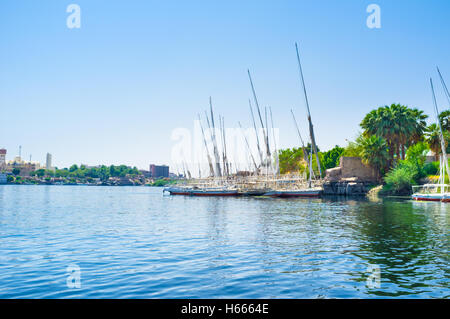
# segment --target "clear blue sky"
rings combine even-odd
[[[23,145],[23,157],[45,162],[45,153],[53,153],[54,165],[62,167],[75,163],[100,164],[124,164],[147,168],[149,163],[170,163],[173,129],[180,127],[192,128],[197,113],[205,110],[211,94],[217,112],[225,116],[226,126],[236,128],[238,120],[249,126],[248,98],[252,97],[245,69],[251,69],[261,106],[272,106],[276,128],[280,128],[281,147],[298,146],[298,139],[288,110],[294,108],[302,126],[303,136],[307,137],[305,110],[298,79],[294,42],[299,42],[318,146],[323,150],[339,145],[344,145],[358,133],[360,121],[367,112],[376,107],[396,102],[423,109],[427,114],[433,114],[428,78],[436,75],[435,66],[439,65],[444,76],[450,83],[450,0],[423,1],[411,0],[381,1],[334,0],[326,1],[173,1],[2,0],[0,6],[0,147],[8,148],[8,160],[18,153],[18,145]],[[68,29],[66,25],[66,6],[76,2],[81,8],[81,29]],[[368,29],[366,8],[371,2],[381,6],[381,29]],[[441,108],[447,107],[439,86],[438,98]]]

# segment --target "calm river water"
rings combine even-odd
[[[408,200],[384,200],[380,201],[329,199],[206,198],[162,196],[162,188],[138,187],[42,186],[24,186],[2,185],[0,189],[0,298],[384,298],[388,297],[417,298],[450,298],[449,236],[450,204],[413,202]],[[68,274],[69,265],[77,271]]]

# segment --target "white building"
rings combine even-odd
[[[47,153],[46,158],[46,168],[47,170],[51,170],[52,168],[52,155],[49,153]]]
[[[5,149],[0,149],[0,167],[4,167],[6,164],[6,158],[7,150]]]

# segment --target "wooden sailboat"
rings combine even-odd
[[[285,198],[302,197],[309,198],[320,197],[322,191],[322,187],[313,187],[312,184],[313,183],[312,178],[313,175],[312,170],[312,154],[311,152],[309,162],[309,171],[310,169],[309,176],[308,185],[304,185],[303,187],[290,188],[286,189],[278,189],[272,190],[264,194],[264,196],[275,197]]]
[[[447,157],[445,143],[443,135],[442,128],[439,117],[439,113],[436,100],[432,78],[430,81],[433,99],[438,125],[440,132],[440,138],[442,155],[440,157],[440,174],[439,179],[437,184],[428,184],[416,186],[412,186],[413,190],[412,199],[418,201],[427,201],[450,202],[450,185],[445,184],[445,178],[447,174],[450,180],[450,174]],[[439,73],[445,90],[446,87],[440,72]]]
[[[220,161],[215,132],[215,124],[211,97],[210,101],[210,118],[206,113],[206,120],[211,133],[215,166],[213,162],[213,158],[209,153],[204,132],[201,126],[211,176],[206,179],[189,180],[187,185],[174,185],[163,190],[173,195],[206,196],[265,196],[286,198],[297,197],[320,197],[323,188],[313,186],[320,184],[321,169],[314,134],[309,105],[297,44],[295,44],[301,84],[306,106],[309,125],[309,130],[312,148],[310,152],[306,151],[293,111],[292,114],[302,146],[303,156],[309,170],[309,178],[297,176],[280,176],[277,149],[272,112],[271,108],[264,107],[264,121],[251,75],[249,70],[247,70],[258,119],[262,129],[264,142],[261,146],[253,108],[249,99],[249,105],[256,137],[256,143],[260,164],[253,155],[246,136],[244,135],[247,151],[250,156],[254,171],[249,166],[248,175],[231,174],[231,167],[227,159],[224,120],[219,115],[219,126],[221,135],[223,154],[222,153],[223,171],[220,166]],[[272,160],[272,155],[269,143],[269,118],[270,120],[275,157],[274,164]],[[315,154],[319,174],[316,179],[312,166],[313,154]],[[239,128],[243,129],[239,121]]]
[[[278,197],[284,198],[299,197],[319,197],[322,192],[322,187],[313,187],[313,179],[314,173],[312,167],[312,162],[313,152],[315,153],[320,179],[321,173],[320,162],[319,160],[314,134],[309,105],[301,63],[297,44],[295,44],[300,78],[307,110],[307,116],[309,124],[309,129],[312,149],[308,157],[308,155],[301,137],[299,128],[293,111],[291,111],[296,128],[302,144],[303,155],[308,167],[309,171],[309,179],[307,185],[302,185],[302,187],[293,188],[285,189],[276,189],[269,192],[265,194],[265,196]]]

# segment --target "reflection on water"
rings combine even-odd
[[[378,200],[330,198],[320,199],[206,198],[162,196],[161,188],[129,187],[36,186],[7,186],[0,186],[0,297],[9,298],[315,298],[449,297],[449,247],[448,224],[450,204],[413,202],[406,200]],[[67,288],[67,266],[77,264],[81,270],[81,289]],[[368,265],[379,267],[381,279],[380,287],[367,287]]]

